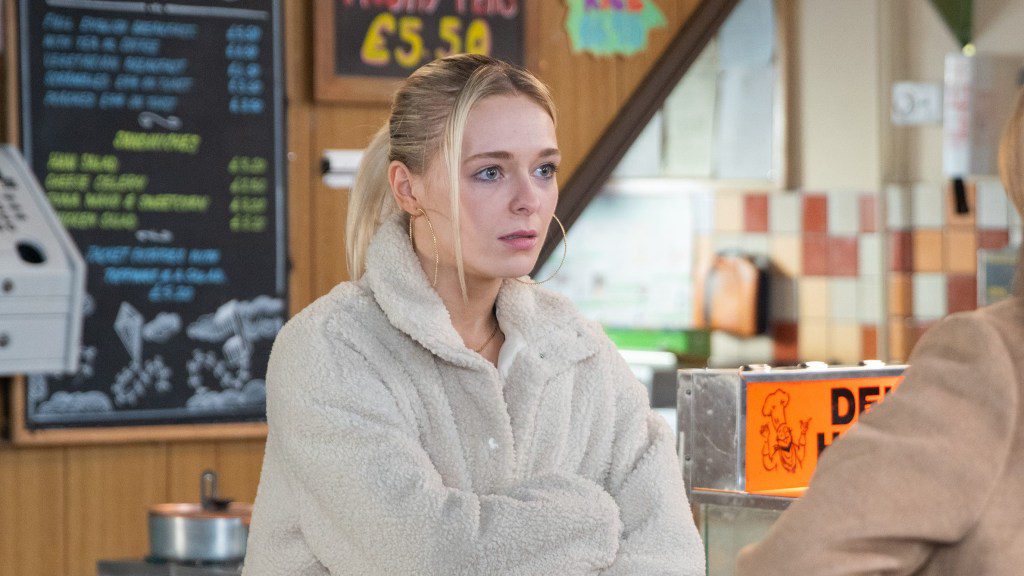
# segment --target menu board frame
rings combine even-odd
[[[212,422],[140,424],[125,425],[112,419],[110,423],[82,425],[71,424],[66,427],[39,428],[30,426],[27,413],[28,378],[17,375],[9,381],[9,392],[6,399],[0,394],[0,401],[7,400],[8,425],[11,443],[17,445],[70,445],[136,442],[263,438],[268,434],[265,419],[218,417]],[[274,80],[267,93],[274,111],[273,124],[273,161],[276,173],[273,184],[274,198],[277,207],[275,235],[279,250],[283,250],[284,292],[279,294],[284,300],[285,321],[288,315],[287,242],[287,165],[285,161],[286,109],[284,94],[285,73],[284,64],[284,27],[283,0],[269,0],[271,8],[270,25]],[[8,121],[4,123],[5,140],[19,144],[25,136],[22,132],[29,120],[22,117],[22,39],[20,35],[21,1],[3,5],[3,33],[10,39],[3,63],[9,71],[3,94]]]
[[[315,0],[314,9],[314,95],[317,101],[372,104],[387,103],[404,81],[403,77],[362,75],[344,75],[337,72],[338,66],[336,44],[339,23],[335,9],[338,0]],[[533,69],[535,64],[528,56],[529,52],[526,48],[527,29],[530,24],[526,15],[525,2],[518,0],[509,2],[508,6],[517,8],[515,19],[518,36],[518,50],[513,58],[507,58],[511,63]]]

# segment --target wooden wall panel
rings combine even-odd
[[[220,474],[218,466],[218,442],[189,442],[169,444],[167,448],[167,462],[166,477],[167,489],[166,502],[198,502],[200,497],[199,486],[199,480],[202,473],[207,469],[216,470]]]
[[[648,49],[632,57],[603,57],[574,53],[564,27],[567,10],[565,3],[539,0],[530,0],[525,5],[537,15],[530,25],[538,31],[529,37],[537,39],[526,47],[532,52],[530,59],[536,62],[536,73],[551,89],[560,115],[558,130],[559,146],[564,154],[559,180],[564,183],[590,151],[625,102],[641,82],[665,48],[699,4],[701,0],[677,0],[656,2],[666,16],[667,26],[650,31]]]
[[[47,575],[64,573],[64,547],[65,525],[63,493],[65,480],[63,448],[40,448],[20,449],[2,448],[0,452],[0,542],[0,575]]]
[[[229,441],[131,444],[119,446],[17,449],[0,446],[0,573],[24,576],[93,575],[98,558],[141,557],[148,552],[146,516],[148,505],[168,501],[198,501],[198,473],[212,465],[219,473],[221,494],[243,501],[254,500],[265,446],[262,440]],[[320,175],[320,157],[326,148],[363,148],[386,117],[387,107],[316,103],[312,96],[312,0],[287,0],[285,6],[286,84],[288,134],[289,230],[291,264],[290,307],[293,314],[345,278],[344,227],[348,191],[324,188]],[[562,182],[566,182],[700,0],[657,0],[670,24],[651,33],[649,50],[630,58],[602,58],[572,53],[564,27],[566,4],[553,0],[526,0],[527,63],[552,89],[560,113],[559,138],[564,157]],[[17,126],[11,99],[2,104],[0,123],[11,138]],[[9,84],[14,71],[9,50],[4,74]]]
[[[65,497],[64,534],[67,576],[93,576],[97,560],[124,557],[144,557],[148,552],[148,510],[150,506],[167,501],[167,450],[164,444],[119,445],[67,448],[64,490]]]
[[[222,496],[241,502],[254,502],[262,465],[265,443],[262,439],[234,442],[220,442],[217,448],[217,469],[219,477],[219,491]]]

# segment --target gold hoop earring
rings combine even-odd
[[[556,276],[564,264],[567,254],[567,235],[564,226],[554,213],[552,216],[557,223],[563,235],[563,256],[556,270],[547,278],[541,281],[532,281],[528,282],[515,278],[519,282],[530,285],[534,285],[541,284],[550,280]]]
[[[437,245],[437,239],[431,222],[425,211],[421,207],[418,214],[410,215],[409,222],[409,237],[415,253],[415,243],[413,235],[413,220],[420,216],[424,217],[428,225],[429,230],[431,234],[434,253],[434,271],[432,287],[436,287],[438,277],[439,263],[439,253]]]

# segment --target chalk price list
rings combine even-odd
[[[229,189],[231,197],[229,208],[231,214],[230,231],[238,233],[258,233],[266,230],[268,223],[267,211],[269,206],[268,194],[271,189],[267,178],[268,162],[266,158],[249,156],[234,156],[229,163],[228,172],[232,177]]]
[[[234,24],[229,27],[226,33],[227,44],[225,48],[225,56],[228,61],[227,68],[227,89],[230,96],[229,107],[230,114],[243,116],[263,114],[266,109],[266,103],[263,97],[266,88],[261,65],[258,61],[261,53],[260,41],[263,36],[263,28],[257,25]]]

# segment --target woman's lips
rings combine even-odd
[[[508,246],[516,250],[530,250],[536,245],[537,237],[535,233],[525,233],[521,236],[518,232],[510,235],[498,238]]]

